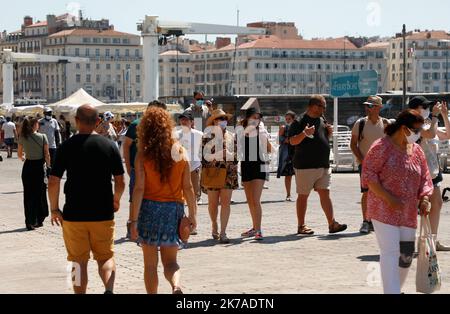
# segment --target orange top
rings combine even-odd
[[[168,181],[162,184],[160,173],[155,169],[153,161],[148,160],[144,160],[145,179],[145,186],[144,199],[159,202],[175,202],[184,203],[183,192],[183,175],[185,168],[189,166],[188,162],[184,160],[175,163],[172,168]]]

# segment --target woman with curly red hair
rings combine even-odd
[[[133,197],[131,221],[131,239],[137,241],[142,246],[144,258],[144,279],[148,294],[156,294],[158,290],[158,247],[160,249],[165,278],[171,283],[173,294],[181,294],[180,279],[180,268],[177,262],[178,249],[181,242],[178,232],[179,224],[184,215],[184,203],[186,199],[189,210],[189,218],[193,228],[196,228],[196,200],[191,180],[189,163],[182,147],[173,136],[174,124],[168,112],[161,108],[153,107],[147,110],[138,128],[138,154],[135,161],[136,181]]]

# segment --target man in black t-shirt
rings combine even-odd
[[[66,141],[59,147],[49,183],[49,195],[52,212],[52,224],[62,225],[64,240],[68,254],[68,261],[73,262],[75,273],[74,290],[76,294],[85,294],[87,287],[87,266],[91,250],[99,267],[99,272],[106,289],[105,295],[113,292],[116,269],[114,258],[114,213],[118,211],[120,206],[120,200],[125,188],[123,163],[118,148],[112,141],[95,133],[95,127],[99,119],[97,110],[88,104],[77,109],[76,122],[79,133]],[[66,200],[63,212],[59,209],[60,184],[62,176],[67,171],[67,180],[64,186]],[[114,193],[111,180],[114,176]]]
[[[328,221],[330,233],[336,233],[341,232],[347,229],[347,225],[341,225],[335,221],[332,202],[330,198],[331,173],[330,164],[330,148],[329,139],[333,133],[333,127],[328,123],[324,117],[326,109],[326,101],[323,96],[318,95],[311,97],[308,107],[307,112],[300,118],[299,122],[292,125],[289,134],[290,142],[295,148],[293,163],[295,170],[298,196],[297,203],[298,229],[298,234],[305,235],[313,235],[314,231],[306,226],[305,219],[308,198],[313,188],[319,195],[322,206]]]

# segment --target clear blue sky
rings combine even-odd
[[[47,13],[61,14],[78,7],[72,3],[78,3],[83,11],[85,17],[97,19],[109,18],[119,31],[136,33],[136,23],[146,15],[159,15],[162,19],[224,24],[236,24],[236,12],[239,7],[241,25],[255,21],[290,21],[295,22],[301,33],[305,38],[319,37],[335,37],[347,35],[352,36],[362,35],[370,36],[375,35],[390,36],[401,30],[402,24],[406,23],[409,29],[441,29],[450,31],[450,1],[446,0],[344,0],[287,0],[283,1],[265,0],[117,0],[41,0],[37,1],[29,0],[15,0],[4,3],[0,12],[0,30],[14,31],[20,28],[23,16],[30,15],[37,19],[44,20]]]

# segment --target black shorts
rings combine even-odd
[[[443,182],[443,175],[441,171],[436,178],[432,180],[433,182],[433,186],[435,187],[439,187],[441,182]]]
[[[366,188],[364,188],[362,187],[362,183],[361,185],[361,193],[366,193],[370,190]],[[359,165],[358,167],[360,178],[361,180],[362,172],[362,165]]]
[[[268,181],[269,179],[269,173],[262,170],[267,166],[265,164],[257,161],[254,162],[241,162],[241,170],[242,182],[250,182],[254,180],[261,180]]]

